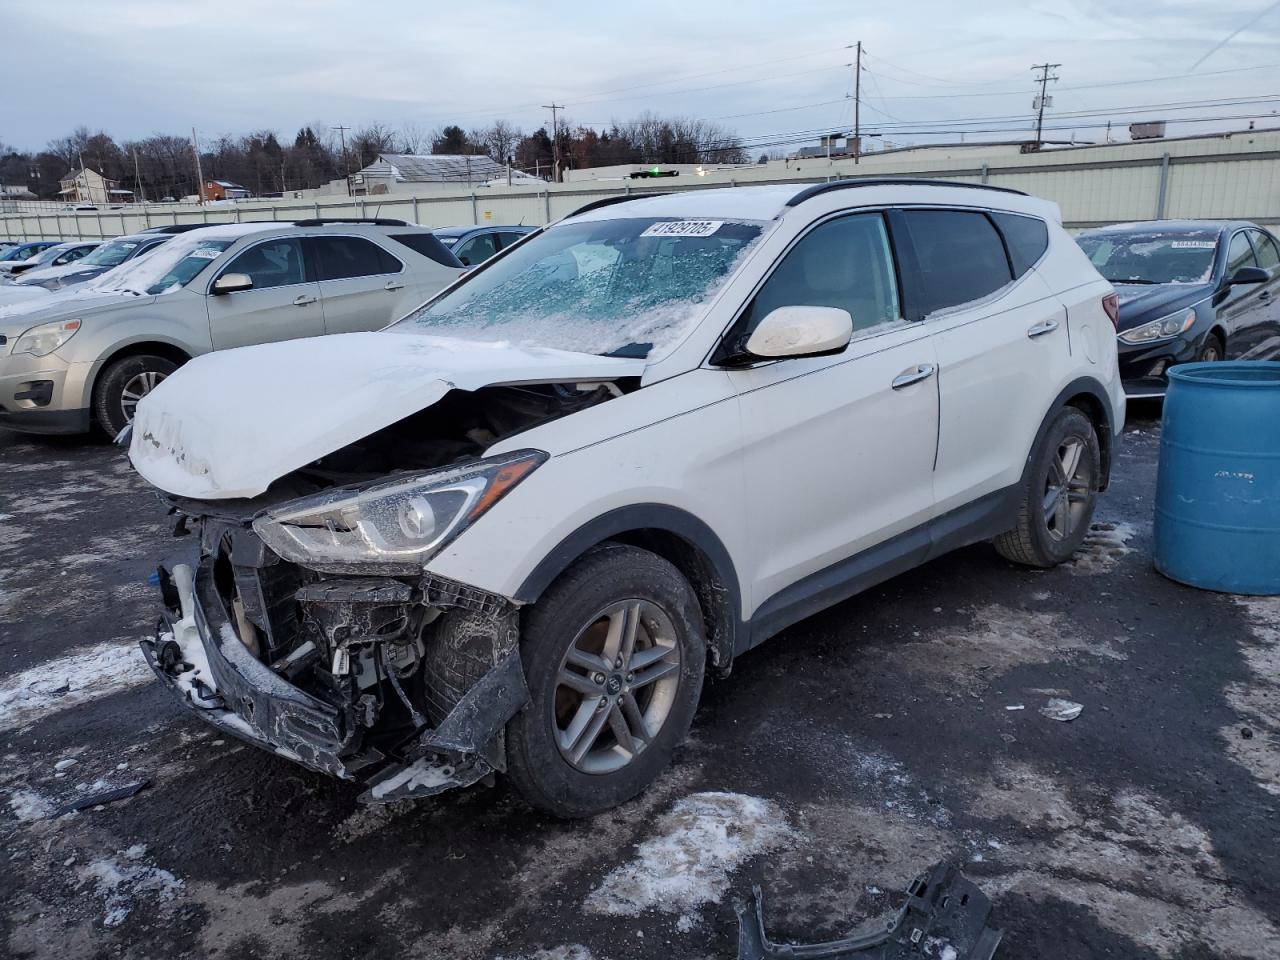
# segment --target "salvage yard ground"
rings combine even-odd
[[[147,579],[157,562],[185,555],[161,506],[116,449],[94,441],[32,440],[0,432],[0,826],[5,862],[0,872],[0,953],[17,957],[486,957],[579,960],[734,957],[734,901],[763,885],[769,930],[776,939],[823,939],[890,918],[910,877],[943,858],[956,860],[991,898],[1006,936],[998,958],[1277,958],[1280,947],[1280,600],[1244,600],[1182,588],[1156,575],[1149,559],[1159,409],[1143,407],[1134,416],[1086,552],[1072,565],[1044,573],[1012,567],[984,545],[960,551],[792,628],[738,662],[730,679],[709,684],[689,742],[657,786],[632,803],[587,821],[563,824],[531,813],[505,785],[379,808],[357,805],[356,790],[217,735],[180,710],[149,677],[135,644],[159,611]],[[151,784],[131,799],[58,817],[77,797],[145,779]],[[1038,711],[1055,696],[1085,705],[1079,719],[1058,723]]]

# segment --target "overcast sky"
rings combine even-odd
[[[174,2],[170,0],[63,0],[53,3],[7,1],[0,5],[0,53],[10,79],[27,78],[0,108],[0,143],[33,150],[83,124],[126,139],[199,128],[202,138],[272,128],[288,139],[304,124],[433,128],[454,121],[470,129],[504,118],[529,131],[549,121],[542,104],[562,103],[571,121],[599,126],[646,111],[708,119],[732,128],[752,145],[800,139],[808,132],[851,125],[852,42],[865,43],[862,126],[899,142],[920,142],[927,123],[968,118],[1001,118],[951,126],[973,139],[1015,139],[1030,125],[1033,62],[1060,62],[1045,125],[1059,138],[1098,136],[1098,121],[1068,114],[1141,106],[1118,120],[1249,115],[1280,126],[1280,5],[1270,0],[986,0],[962,4],[951,0],[782,0],[598,2],[413,2],[409,0],[350,0]],[[1260,97],[1276,102],[1204,106],[1178,111],[1147,106],[1161,103]],[[1242,127],[1246,120],[1212,124],[1213,128]]]

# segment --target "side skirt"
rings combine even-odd
[[[941,555],[964,546],[992,538],[1014,527],[1020,498],[1020,484],[991,493],[813,574],[783,589],[762,604],[739,633],[737,653],[745,652],[789,626]]]

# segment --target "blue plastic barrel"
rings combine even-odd
[[[1154,523],[1154,558],[1157,569],[1172,579],[1200,588],[1240,594],[1280,595],[1280,361],[1239,361],[1184,364],[1171,369],[1164,407]]]

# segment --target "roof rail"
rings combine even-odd
[[[816,184],[796,194],[787,201],[786,206],[793,207],[813,197],[832,191],[860,187],[899,185],[957,187],[986,190],[1025,196],[1025,192],[1010,188],[991,185],[908,177],[862,177],[844,179]]]
[[[335,218],[313,218],[294,221],[294,225],[299,227],[320,226],[332,224],[368,224],[382,226],[402,227],[411,226],[408,222],[398,219],[367,217],[339,217]]]
[[[649,197],[667,196],[671,191],[656,191],[637,194],[629,194],[621,196],[608,197],[593,201],[573,211],[561,219],[568,219],[607,206]]]

